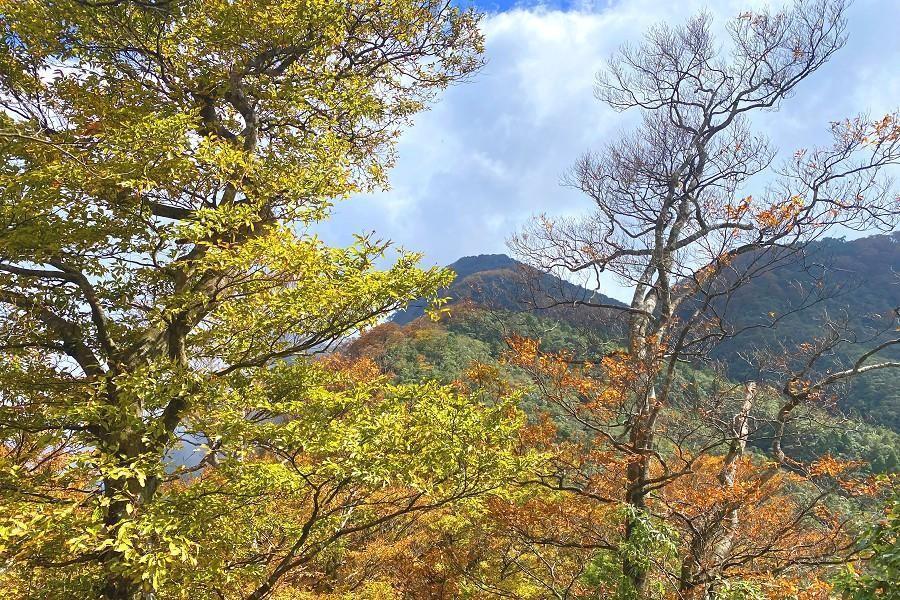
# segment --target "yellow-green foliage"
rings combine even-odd
[[[335,202],[351,194],[385,186],[397,134],[440,90],[478,68],[482,46],[476,15],[437,0],[0,0],[0,381],[0,587],[8,598],[262,597],[312,589],[305,579],[339,557],[349,538],[359,545],[395,521],[488,491],[517,467],[512,448],[517,417],[506,400],[429,384],[394,386],[368,365],[319,362],[308,356],[328,349],[416,297],[434,298],[451,274],[418,268],[419,257],[366,235],[347,248],[329,248],[314,233]]]

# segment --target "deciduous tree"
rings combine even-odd
[[[387,523],[490,488],[504,467],[508,411],[480,407],[475,398],[435,386],[395,387],[376,374],[350,376],[307,359],[414,298],[431,296],[449,280],[446,271],[417,269],[418,255],[400,252],[389,270],[376,269],[389,245],[365,236],[348,248],[328,248],[313,233],[334,201],[355,192],[384,186],[398,130],[438,92],[480,66],[479,17],[442,0],[336,1],[303,0],[2,0],[0,70],[0,415],[3,588],[13,598],[270,597],[286,579],[322,575],[308,566],[350,537],[356,539]],[[199,446],[197,454],[178,449],[183,441]]]
[[[568,400],[569,413],[628,457],[624,501],[631,509],[626,516],[625,542],[637,537],[653,500],[680,478],[694,473],[698,458],[709,452],[726,455],[718,475],[722,487],[730,488],[747,439],[746,422],[754,404],[752,396],[705,394],[697,403],[682,405],[695,419],[676,424],[670,411],[679,403],[678,364],[703,359],[710,346],[741,333],[729,323],[728,296],[750,279],[798,256],[807,242],[840,228],[863,230],[894,225],[898,215],[897,198],[880,172],[900,159],[900,117],[893,113],[876,119],[860,116],[831,124],[832,144],[818,149],[799,150],[779,168],[771,168],[775,155],[765,137],[753,132],[749,118],[755,113],[776,108],[845,44],[845,7],[843,0],[799,0],[784,12],[744,12],[727,25],[728,43],[721,46],[713,35],[710,18],[703,14],[678,27],[654,26],[638,46],[625,45],[597,78],[596,95],[616,110],[638,109],[642,121],[635,131],[581,158],[566,180],[593,200],[596,209],[583,219],[540,218],[511,240],[511,248],[539,270],[583,277],[583,281],[599,289],[601,273],[612,273],[634,291],[628,307],[596,302],[586,296],[559,301],[619,311],[629,324],[623,350],[634,378],[614,419],[606,422]],[[622,553],[622,565],[629,587],[638,595],[647,595],[652,574],[648,561]],[[725,509],[715,520],[717,544],[703,544],[705,553],[732,554],[730,533],[737,524],[738,514]],[[782,417],[816,396],[821,387],[786,383]],[[819,380],[826,385],[875,366],[875,351],[863,353],[854,367]],[[747,187],[762,176],[770,178],[762,194],[747,194]],[[702,583],[701,595],[714,592],[709,580]]]

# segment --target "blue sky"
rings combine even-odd
[[[505,240],[535,214],[574,215],[590,210],[590,202],[580,194],[559,185],[560,176],[582,152],[606,142],[633,125],[636,114],[614,113],[592,97],[593,79],[605,60],[622,42],[637,41],[646,28],[661,21],[677,24],[700,10],[708,10],[719,25],[738,13],[767,5],[780,6],[783,0],[616,0],[612,2],[510,2],[506,0],[479,0],[479,6],[487,12],[484,22],[487,66],[469,82],[447,90],[430,110],[419,115],[399,141],[397,165],[391,173],[391,190],[341,201],[319,233],[331,244],[350,244],[353,233],[375,232],[409,249],[425,252],[425,264],[448,264],[461,256],[506,251]],[[797,149],[825,142],[829,122],[860,113],[883,114],[900,106],[900,0],[856,0],[848,11],[849,41],[835,58],[803,84],[778,113],[764,113],[753,118],[756,129],[769,135],[785,157]],[[605,293],[622,298],[625,291],[609,280]]]

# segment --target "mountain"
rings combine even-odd
[[[538,311],[543,313],[564,315],[567,320],[578,320],[597,317],[588,315],[591,310],[582,308],[571,312],[571,306],[561,307],[555,305],[561,302],[571,303],[573,299],[589,300],[595,303],[622,306],[621,302],[551,275],[544,274],[503,254],[487,254],[461,258],[447,267],[456,273],[455,282],[440,292],[440,296],[450,298],[448,305],[471,304],[488,309],[514,312],[527,311]],[[424,315],[428,303],[420,300],[412,303],[409,307],[394,314],[391,321],[399,325],[407,324]],[[608,319],[613,315],[603,314]]]
[[[866,350],[896,334],[894,323],[895,312],[900,306],[900,232],[850,240],[827,238],[810,244],[798,260],[792,260],[752,280],[729,298],[728,321],[737,328],[747,328],[742,334],[717,346],[711,355],[726,364],[729,375],[737,379],[758,378],[758,369],[745,359],[757,348],[791,347],[823,335],[824,319],[845,323],[844,337],[856,343],[844,343],[822,363],[825,368],[848,368]],[[884,424],[900,432],[900,369],[889,369],[861,375],[844,395],[848,400],[842,408],[864,419]],[[900,361],[900,347],[894,346],[878,354],[881,359]],[[770,312],[785,316],[771,327]],[[804,304],[809,306],[791,314]]]
[[[480,365],[526,387],[520,404],[528,415],[554,414],[554,408],[526,385],[527,377],[504,360],[509,335],[540,339],[543,351],[571,353],[576,360],[591,360],[616,348],[622,337],[622,313],[569,305],[546,309],[534,309],[534,277],[548,289],[566,292],[563,296],[591,298],[589,291],[555,278],[545,278],[503,254],[464,257],[451,265],[458,278],[443,292],[451,298],[451,310],[436,321],[424,319],[422,303],[354,339],[342,352],[353,357],[367,357],[399,381],[435,380],[449,385],[466,379],[474,365]],[[803,299],[816,280],[825,277],[824,297],[807,310],[779,322],[776,327],[753,329],[713,351],[733,379],[759,377],[742,357],[756,347],[776,347],[806,340],[821,332],[822,316],[843,317],[862,335],[884,324],[883,315],[900,303],[897,277],[900,272],[900,234],[851,240],[826,239],[807,247],[802,260],[782,265],[751,281],[730,299],[730,317],[743,324],[765,321],[769,312],[784,311]],[[864,460],[876,473],[892,473],[900,470],[900,370],[889,369],[864,375],[842,392],[844,417],[827,414],[830,408],[813,408],[808,416],[792,423],[784,441],[792,456],[806,460],[827,454],[846,460]],[[708,365],[681,365],[676,395],[705,387],[715,379]],[[878,335],[863,339],[861,346],[832,355],[832,364],[846,363],[877,341]],[[754,416],[760,424],[774,417],[779,405],[773,396],[761,400]],[[577,430],[561,419],[560,436],[577,435]],[[618,303],[610,298],[594,296],[594,302]],[[900,350],[886,355],[900,361]],[[759,448],[768,448],[764,432]]]
[[[752,279],[728,299],[728,319],[736,328],[747,327],[747,331],[715,348],[711,355],[723,363],[729,376],[738,379],[756,378],[760,373],[745,358],[757,348],[789,347],[822,335],[823,318],[846,320],[850,333],[861,343],[842,347],[829,358],[828,368],[850,365],[861,352],[894,332],[889,327],[893,310],[900,305],[900,232],[850,240],[830,238],[811,243],[797,260],[791,260]],[[495,311],[526,312],[559,321],[582,331],[589,329],[607,339],[616,338],[624,322],[620,312],[572,306],[571,299],[591,300],[596,303],[622,305],[618,301],[549,275],[545,275],[505,255],[493,254],[461,258],[448,267],[457,273],[457,279],[441,294],[451,298],[449,306],[464,304]],[[900,432],[900,370],[882,370],[859,377],[844,396],[848,399],[841,408],[865,421],[879,423]],[[393,317],[395,325],[407,325],[424,314],[425,302],[418,302]],[[805,302],[812,305],[771,325],[770,313],[788,313]],[[894,346],[880,356],[900,361],[900,348]],[[545,308],[555,302],[569,300],[567,305]]]
[[[900,232],[851,240],[828,238],[811,243],[799,253],[774,268],[764,270],[728,296],[728,307],[717,307],[717,314],[721,316],[726,312],[729,323],[742,328],[755,327],[734,340],[736,347],[745,348],[755,342],[762,344],[779,341],[802,342],[821,334],[821,319],[826,314],[833,320],[844,321],[858,333],[868,332],[874,334],[880,329],[892,328],[894,312],[900,305]],[[737,272],[743,272],[751,261],[765,263],[765,255],[746,254],[735,262]],[[771,322],[769,314],[784,315],[774,327],[761,327]],[[731,356],[735,353],[727,345],[718,349],[721,356]]]

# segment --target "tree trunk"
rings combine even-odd
[[[752,408],[756,392],[756,385],[753,381],[745,385],[744,399],[740,412],[734,417],[733,426],[734,438],[730,449],[724,461],[719,477],[722,486],[730,489],[734,487],[737,474],[738,461],[743,456],[746,446],[749,433],[749,413]],[[720,536],[713,547],[713,563],[720,570],[732,548],[736,531],[739,524],[739,508],[735,503],[728,511],[724,519],[718,524],[720,529]]]
[[[654,442],[653,421],[657,410],[655,392],[651,383],[648,390],[630,433],[630,445],[639,456],[628,465],[626,472],[627,483],[626,502],[638,513],[643,513],[646,509],[646,487],[650,464],[649,454]],[[637,598],[644,598],[646,594],[648,570],[643,562],[634,561],[626,555],[623,559],[623,572]],[[634,515],[629,515],[625,525],[625,544],[633,544],[635,536],[636,522]]]

